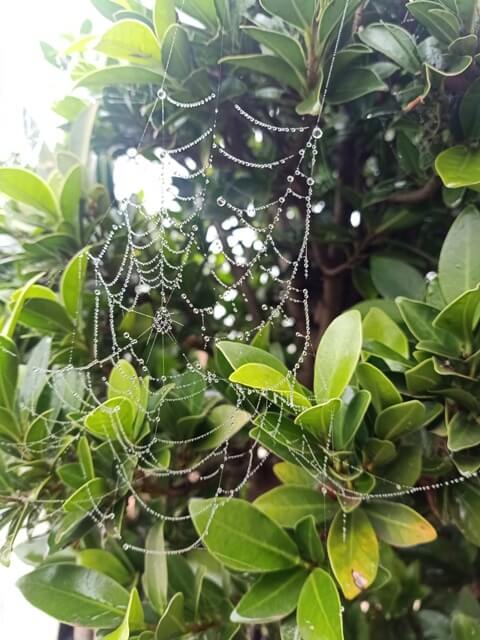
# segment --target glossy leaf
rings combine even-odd
[[[336,318],[330,325],[325,332],[318,347],[315,360],[314,385],[315,398],[319,404],[333,398],[340,397],[351,378],[359,360],[362,342],[362,336],[361,317],[359,311],[353,310],[345,313]]]
[[[339,583],[346,598],[350,600],[354,598],[374,582],[377,574],[379,562],[379,548],[375,532],[368,518],[362,510],[356,509],[353,513],[345,515],[338,513],[329,530],[327,546],[330,563],[336,578]]]
[[[277,55],[290,65],[299,76],[302,82],[306,71],[306,61],[301,47],[297,40],[285,34],[270,30],[247,26],[242,30],[255,40],[266,47],[273,53]]]
[[[386,92],[389,88],[376,72],[371,67],[354,67],[343,73],[337,74],[332,81],[331,87],[327,94],[327,99],[330,104],[337,105],[352,101],[372,93],[379,92]]]
[[[153,12],[153,19],[155,28],[155,32],[158,39],[161,42],[165,33],[172,24],[176,24],[176,13],[174,0],[155,0]]]
[[[438,155],[435,161],[435,166],[436,170],[446,187],[453,189],[465,187],[470,187],[476,189],[480,188],[480,151],[476,149],[471,149],[462,145],[457,145],[442,152]]]
[[[375,424],[375,433],[381,438],[387,440],[394,440],[403,436],[414,432],[422,427],[425,421],[426,413],[424,405],[417,400],[412,400],[391,406],[383,410],[377,417]]]
[[[84,423],[87,430],[93,435],[101,439],[119,440],[125,438],[129,439],[133,435],[132,430],[135,414],[134,406],[128,398],[122,397],[115,397],[108,400],[96,408],[85,417]]]
[[[293,567],[299,563],[298,552],[294,544],[281,527],[254,506],[242,500],[234,499],[211,499],[207,500],[195,499],[189,502],[189,510],[198,535],[203,536],[203,541],[210,553],[224,565],[236,571],[248,571],[254,573],[260,573],[285,569]]]
[[[246,624],[268,623],[283,619],[295,610],[299,594],[308,575],[308,570],[301,568],[292,569],[290,570],[273,572],[260,577],[241,599],[231,615],[231,621]]]
[[[29,170],[17,167],[0,167],[0,192],[19,202],[30,206],[39,211],[57,217],[60,215],[58,202],[50,186],[40,177]]]
[[[363,339],[367,341],[371,340],[379,342],[408,359],[409,350],[407,337],[394,321],[385,313],[380,309],[376,308],[372,308],[367,314],[363,320]]]
[[[68,564],[54,564],[41,567],[19,579],[17,585],[23,595],[32,605],[53,617],[68,624],[98,628],[114,627],[122,622],[129,600],[129,595],[127,591],[112,579],[99,572]]]
[[[8,337],[0,335],[0,407],[12,408],[14,405],[18,375],[18,369],[19,365],[17,349],[15,343]]]
[[[421,63],[418,55],[415,41],[411,34],[403,28],[395,24],[381,23],[371,23],[359,33],[360,40],[373,49],[380,52],[396,63],[403,69],[412,74],[416,74],[420,69]]]
[[[335,583],[328,573],[321,569],[315,569],[310,575],[301,592],[298,603],[297,616],[297,625],[304,640],[344,640],[343,632],[342,609],[338,592]]]
[[[436,539],[437,535],[435,530],[429,522],[419,514],[409,507],[400,503],[382,501],[377,503],[373,502],[367,506],[367,513],[379,539],[395,547],[407,547],[431,542]]]
[[[229,440],[244,427],[248,424],[251,418],[250,414],[232,405],[223,404],[213,408],[208,415],[208,427],[205,438],[201,438],[196,445],[199,450],[214,449],[218,447],[226,441]]]
[[[138,20],[126,19],[115,23],[104,33],[96,47],[98,51],[103,53],[110,57],[128,61],[133,64],[152,66],[158,66],[161,60],[161,52],[159,44],[152,30],[144,23]]]
[[[89,248],[87,247],[74,256],[70,261],[62,275],[60,286],[61,295],[63,304],[71,317],[76,319],[81,309],[81,305],[85,278],[88,261],[88,254]]]
[[[404,261],[389,257],[379,256],[374,256],[371,260],[371,276],[376,288],[383,297],[395,299],[398,296],[406,296],[418,299],[422,299],[425,291],[425,281],[419,271]]]
[[[126,359],[120,359],[115,365],[112,370],[109,377],[108,398],[111,399],[119,396],[127,398],[136,407],[140,404],[141,392],[140,382],[133,366]]]
[[[179,637],[185,632],[184,619],[184,594],[179,592],[174,595],[171,599],[157,626],[155,633],[155,640],[168,640]]]
[[[304,92],[304,87],[297,74],[290,65],[275,56],[266,54],[243,54],[245,55],[227,56],[220,60],[220,62],[236,66],[241,69],[245,69],[269,76],[282,85],[286,85],[292,88],[299,93]]]
[[[299,520],[309,515],[313,516],[318,523],[322,523],[331,519],[338,509],[337,504],[317,490],[302,486],[284,485],[273,489],[259,496],[254,503],[256,507],[283,527],[293,528]]]
[[[337,397],[305,410],[296,417],[295,422],[309,431],[314,436],[324,443],[326,443],[333,432],[338,431],[336,417],[338,416],[341,406],[341,400]]]
[[[152,606],[157,613],[162,614],[167,606],[168,576],[167,558],[164,539],[164,521],[160,520],[148,532],[145,545],[146,553],[145,557],[144,586],[146,594]]]
[[[229,380],[232,382],[263,391],[269,391],[282,396],[289,402],[305,407],[310,406],[310,403],[304,395],[295,390],[295,385],[291,382],[290,377],[266,365],[257,363],[243,364],[239,369],[237,369],[230,375]]]
[[[370,392],[371,396],[371,401],[377,413],[393,405],[401,403],[402,397],[395,386],[383,372],[369,363],[361,363],[358,367],[357,372],[358,380],[363,388]]]
[[[60,207],[64,220],[75,237],[80,241],[80,201],[82,193],[82,170],[80,165],[75,165],[70,169],[63,182],[60,195]]]
[[[123,585],[127,584],[132,577],[130,572],[120,560],[112,553],[103,549],[90,548],[80,550],[76,552],[77,564],[85,568],[94,570],[102,573],[108,576],[117,582]]]
[[[443,244],[439,260],[439,276],[441,289],[446,300],[450,302],[467,290],[474,289],[480,281],[480,255],[477,249],[476,240],[480,231],[480,213],[474,206],[468,206],[454,221]]]
[[[288,23],[301,29],[312,25],[315,13],[315,0],[289,0],[279,3],[274,0],[261,0],[260,4],[265,10],[274,16],[277,16]]]
[[[317,530],[316,523],[314,516],[310,514],[297,522],[295,526],[294,537],[301,554],[302,558],[317,564],[323,563],[325,556],[324,548]]]

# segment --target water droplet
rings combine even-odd
[[[166,96],[167,95],[165,90],[162,88],[157,91],[157,98],[161,100],[165,100]]]
[[[223,196],[219,196],[217,199],[217,205],[220,207],[222,207],[226,205],[226,201],[224,197]]]
[[[313,138],[318,139],[322,138],[323,134],[323,130],[320,127],[316,126],[315,126],[312,132],[312,134]]]

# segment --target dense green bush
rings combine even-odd
[[[249,638],[465,640],[480,637],[478,574],[480,537],[480,380],[480,210],[480,81],[479,8],[477,0],[177,0],[157,0],[152,12],[138,0],[91,0],[110,23],[99,38],[88,21],[60,47],[42,44],[47,60],[72,76],[72,93],[52,108],[64,118],[64,140],[53,152],[43,148],[36,168],[0,167],[0,191],[6,196],[0,222],[16,251],[3,253],[0,352],[0,525],[8,536],[0,554],[6,564],[23,527],[30,538],[14,550],[35,568],[18,582],[23,595],[34,605],[67,624],[90,627],[107,640],[191,638]],[[290,129],[301,126],[304,146],[318,125],[318,157],[314,168],[313,215],[292,192],[300,188],[295,176],[285,202],[289,221],[275,229],[275,241],[282,253],[266,252],[265,266],[281,275],[286,257],[293,261],[311,218],[308,277],[299,269],[294,285],[308,297],[309,309],[291,303],[288,323],[262,322],[262,309],[277,304],[276,278],[249,277],[220,253],[213,269],[227,287],[239,281],[239,299],[222,301],[224,317],[200,318],[194,307],[216,303],[200,243],[189,253],[181,287],[169,299],[174,340],[150,344],[146,338],[165,300],[154,288],[138,296],[132,283],[127,293],[141,312],[114,315],[120,332],[137,339],[134,367],[109,333],[109,300],[96,294],[91,258],[109,243],[101,275],[111,281],[121,269],[128,229],[109,235],[119,219],[112,175],[116,159],[132,149],[154,164],[160,149],[177,149],[202,135],[212,104],[190,110],[168,109],[165,121],[155,120],[159,89],[181,103],[198,101],[220,87],[216,136],[247,163],[268,163],[296,152],[299,142]],[[268,202],[281,191],[290,169],[281,163],[274,171],[256,172],[245,166],[219,162],[210,166],[199,235],[213,227],[226,242],[224,197],[241,210],[247,201]],[[175,155],[202,167],[209,154],[207,139]],[[224,318],[234,316],[236,332],[262,327],[247,344],[235,339]],[[179,265],[186,248],[172,230],[166,233]],[[272,123],[260,136],[234,105],[238,104],[260,123]],[[185,180],[173,178],[183,202],[197,195]],[[216,456],[228,448],[238,460],[222,469]],[[148,229],[149,220],[133,214],[131,219],[138,233]],[[186,207],[169,214],[179,224],[187,217]],[[219,468],[225,493],[214,497]],[[248,262],[255,257],[248,244],[241,249]],[[214,341],[201,340],[203,322]],[[187,291],[194,305],[185,305],[181,291]],[[307,335],[310,349],[298,359]],[[138,451],[149,451],[148,469]]]

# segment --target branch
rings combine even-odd
[[[415,204],[423,202],[433,197],[440,187],[441,183],[437,176],[433,176],[421,187],[415,190],[395,193],[391,194],[385,201],[398,204]]]

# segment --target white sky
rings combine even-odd
[[[96,12],[87,0],[0,0],[0,162],[5,161],[13,151],[23,153],[27,151],[23,134],[22,112],[24,107],[28,108],[46,140],[54,140],[56,126],[59,121],[50,110],[51,103],[60,98],[69,90],[69,80],[45,61],[39,48],[39,40],[55,42],[59,32],[78,32],[81,21],[87,17],[96,17]],[[32,570],[13,557],[11,568],[7,569],[0,565],[0,632],[2,638],[46,640],[56,640],[58,623],[29,605],[15,586],[15,582],[22,574]]]
[[[52,102],[64,96],[71,84],[67,76],[45,61],[39,46],[41,39],[54,44],[59,42],[59,33],[78,33],[81,22],[87,17],[102,20],[88,0],[0,0],[0,161],[4,161],[11,152],[25,152],[23,133],[22,111],[26,107],[34,118],[47,141],[52,139],[56,125],[61,121],[50,109]]]

